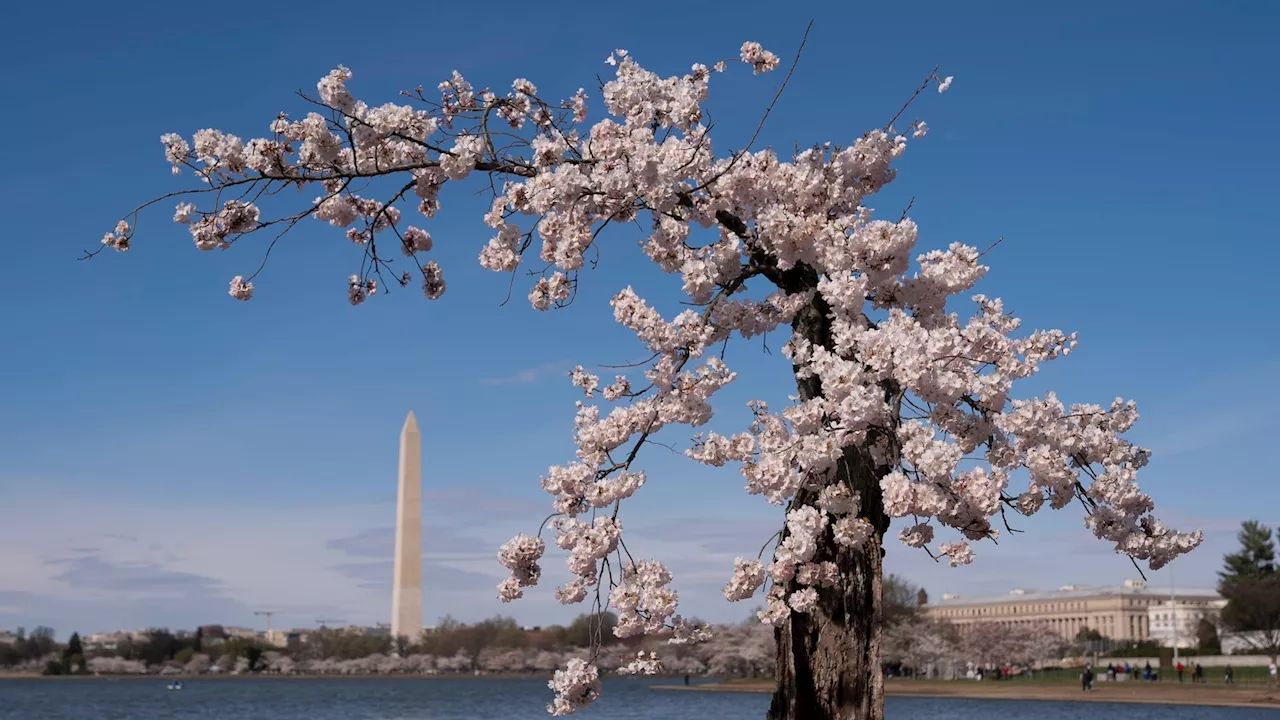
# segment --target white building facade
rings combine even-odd
[[[1149,639],[1163,647],[1194,648],[1198,646],[1198,628],[1202,620],[1207,620],[1217,626],[1220,614],[1227,601],[1215,596],[1185,597],[1165,600],[1147,607]]]
[[[1118,586],[1064,585],[1055,590],[1016,589],[1002,595],[967,597],[951,593],[943,594],[939,602],[925,605],[921,608],[926,615],[960,627],[980,623],[996,627],[1047,626],[1068,641],[1085,629],[1095,630],[1109,640],[1131,642],[1156,641],[1156,628],[1153,624],[1161,614],[1152,610],[1170,602],[1170,590],[1148,587],[1143,580],[1131,579]],[[1175,613],[1179,616],[1178,634],[1187,636],[1179,642],[1191,647],[1196,644],[1194,630],[1201,617],[1224,604],[1215,590],[1208,588],[1177,588],[1173,608],[1166,612],[1170,624]],[[1170,643],[1174,635],[1174,627],[1171,623],[1166,630]],[[1181,623],[1186,623],[1191,632],[1184,630]]]

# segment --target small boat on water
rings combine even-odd
[[[182,682],[175,681],[168,684],[167,689],[171,691],[176,690],[183,690],[184,687]]]

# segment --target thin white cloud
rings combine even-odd
[[[438,516],[456,521],[460,518],[504,519],[527,520],[544,512],[550,503],[525,498],[497,495],[472,488],[455,486],[424,489],[422,494],[424,513],[428,516]]]
[[[503,569],[495,563],[488,564],[492,572],[487,573],[458,568],[450,564],[430,562],[424,562],[422,567],[423,589],[424,595],[431,595],[442,592],[477,592],[492,593],[503,578],[496,572]],[[330,570],[361,583],[361,587],[390,593],[393,579],[393,561],[388,559],[371,562],[346,563],[334,566]]]
[[[78,590],[101,591],[134,594],[138,593],[171,595],[210,594],[220,593],[222,583],[217,579],[193,573],[169,569],[157,563],[116,562],[99,554],[85,556],[81,555],[47,560],[46,564],[53,566],[57,572],[53,579]]]
[[[492,386],[527,385],[560,372],[567,373],[572,369],[573,363],[568,360],[559,360],[521,370],[511,375],[502,377],[480,379],[482,384]]]
[[[500,543],[502,533],[494,531],[468,532],[461,533],[449,527],[434,525],[424,525],[422,533],[423,539],[423,556],[428,559],[443,560],[470,560],[479,559],[492,560]],[[394,527],[386,526],[362,531],[356,534],[328,540],[324,545],[329,549],[339,551],[353,558],[388,560],[393,557],[395,542]]]
[[[694,519],[676,520],[650,525],[637,525],[632,533],[646,539],[659,540],[679,538],[681,542],[695,544],[702,552],[713,555],[755,555],[764,543],[771,547],[774,542],[770,538],[782,528],[783,522],[781,511],[776,520],[764,519],[751,519],[716,521]]]
[[[274,625],[306,627],[318,618],[341,617],[352,623],[370,624],[388,620],[393,514],[386,503],[281,506],[240,503],[232,511],[211,507],[201,514],[137,503],[133,498],[59,492],[59,515],[66,532],[48,533],[42,518],[18,514],[0,524],[0,547],[12,549],[0,558],[0,626],[50,624],[63,633],[152,625],[184,626],[198,621],[262,627],[253,610],[277,610]],[[563,606],[554,601],[553,588],[569,579],[563,552],[549,543],[542,583],[517,604],[503,605],[493,589],[503,572],[495,560],[496,547],[543,515],[545,504],[533,498],[506,497],[465,486],[424,491],[425,620],[448,615],[469,621],[504,613],[530,625],[566,622],[589,609],[584,605]],[[970,595],[1020,587],[1052,588],[1066,583],[1111,584],[1137,575],[1127,560],[1087,532],[1078,513],[1046,511],[1017,525],[1027,532],[1002,536],[998,546],[982,542],[975,564],[954,570],[896,542],[893,531],[886,543],[886,569],[925,587],[934,596],[947,591]],[[634,506],[627,511],[628,549],[639,558],[662,560],[672,570],[684,613],[715,621],[739,621],[752,603],[730,604],[720,595],[735,556],[752,556],[781,524],[781,512],[767,508],[758,512],[729,505],[700,517],[672,517],[672,505]],[[1213,585],[1223,553],[1234,549],[1237,518],[1196,516],[1171,505],[1159,514],[1173,526],[1206,530],[1205,546],[1172,565],[1179,585]],[[137,541],[106,542],[102,536],[125,527]],[[44,491],[36,489],[18,504],[41,505]],[[133,593],[116,580],[135,576],[144,580]],[[1151,583],[1168,585],[1168,573],[1147,574]],[[319,597],[323,610],[307,603]]]
[[[1273,380],[1280,371],[1280,360],[1266,360],[1221,371],[1211,376],[1198,378],[1197,383],[1168,394],[1177,401],[1157,408],[1151,430],[1141,443],[1151,448],[1158,460],[1209,449],[1238,440],[1242,435],[1272,433],[1277,428],[1271,408],[1280,397],[1280,388]],[[1248,401],[1243,403],[1235,394],[1221,392],[1224,387],[1248,388]],[[1145,426],[1140,423],[1136,430],[1145,431]]]

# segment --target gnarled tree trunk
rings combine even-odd
[[[820,589],[817,606],[808,613],[792,613],[786,623],[775,631],[777,646],[776,687],[768,716],[770,720],[883,720],[883,692],[881,613],[882,554],[879,538],[887,524],[879,503],[879,476],[856,467],[849,457],[857,452],[846,453],[844,464],[853,484],[862,494],[863,502],[870,506],[867,519],[878,529],[870,544],[856,550],[838,546],[827,537],[815,560],[836,562],[841,572],[836,587]],[[793,507],[816,502],[816,494],[798,495]]]
[[[777,646],[776,688],[768,715],[769,720],[884,720],[881,615],[882,558],[881,539],[889,524],[884,514],[880,480],[890,469],[876,464],[866,448],[848,447],[838,466],[838,479],[861,496],[861,515],[876,529],[870,541],[858,549],[837,545],[828,530],[814,560],[835,562],[841,571],[836,587],[819,589],[818,605],[808,613],[792,613],[784,625],[775,631]],[[795,335],[828,348],[832,347],[829,307],[820,295],[792,321]],[[816,274],[802,266],[787,273],[791,291],[816,286]],[[798,379],[801,401],[822,394],[818,378]],[[817,492],[802,490],[791,502],[790,509],[816,504]],[[893,395],[893,388],[886,388],[887,399]]]

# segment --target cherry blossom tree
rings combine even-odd
[[[95,657],[88,660],[88,668],[91,672],[105,674],[145,674],[147,670],[145,663],[137,660],[129,660],[119,657]]]
[[[749,677],[767,677],[772,674],[776,651],[774,638],[770,627],[758,622],[734,626],[722,626],[714,628],[711,639],[700,645],[700,655],[707,666],[707,671],[715,675]]]
[[[959,645],[967,660],[986,666],[995,666],[1011,663],[1038,665],[1060,660],[1067,643],[1051,626],[1045,623],[1034,623],[1006,626],[994,623],[975,622],[964,626],[959,633]]]
[[[285,654],[276,652],[269,652],[264,654],[264,659],[269,672],[280,674],[292,674],[297,672],[297,665],[293,658]]]
[[[428,300],[445,295],[443,268],[433,259],[430,220],[470,181],[493,194],[484,222],[492,237],[478,252],[482,267],[507,274],[529,265],[537,276],[527,298],[539,311],[568,305],[598,247],[642,224],[644,252],[660,270],[677,276],[690,307],[669,318],[627,286],[611,300],[614,316],[652,355],[646,366],[604,380],[579,367],[571,380],[585,395],[574,425],[577,457],[546,472],[541,485],[554,499],[555,520],[502,546],[498,560],[512,572],[498,592],[508,602],[539,582],[546,529],[552,530],[575,578],[555,593],[564,604],[593,599],[596,610],[617,612],[616,637],[669,633],[676,644],[702,639],[706,629],[680,618],[673,576],[658,558],[634,557],[623,536],[621,505],[647,482],[641,451],[664,427],[704,428],[713,415],[712,396],[737,378],[724,353],[728,342],[790,327],[784,353],[798,389],[792,405],[781,409],[753,401],[750,427],[736,434],[698,433],[686,454],[703,464],[739,466],[748,492],[786,509],[772,558],[738,560],[723,594],[732,602],[765,595],[759,619],[775,628],[777,688],[768,715],[774,719],[883,718],[880,627],[883,541],[892,518],[909,518],[899,540],[956,566],[972,562],[976,542],[995,538],[1007,511],[1027,515],[1081,501],[1090,532],[1155,569],[1199,544],[1201,535],[1166,529],[1135,481],[1149,454],[1123,438],[1138,417],[1133,402],[1067,406],[1054,394],[1016,400],[1013,385],[1076,347],[1076,337],[1056,330],[1025,332],[999,299],[971,293],[987,270],[980,250],[961,244],[920,252],[916,222],[875,218],[866,201],[896,178],[893,162],[929,130],[923,121],[904,121],[907,106],[931,89],[947,91],[953,80],[933,72],[885,126],[785,155],[754,147],[760,129],[744,147],[723,153],[712,142],[710,89],[725,60],[664,78],[621,49],[607,56],[613,78],[557,103],[521,77],[505,93],[475,87],[456,71],[436,88],[405,91],[403,103],[369,104],[352,96],[352,71],[340,66],[319,81],[316,94],[300,93],[304,117],[277,116],[265,136],[248,140],[214,129],[160,138],[174,174],[191,172],[196,184],[137,207],[104,236],[99,250],[133,248],[141,210],[176,200],[173,221],[188,227],[197,250],[225,250],[264,235],[263,255],[290,230],[311,218],[341,229],[355,248],[359,268],[342,284],[352,304],[361,304],[389,283],[419,284]],[[568,659],[553,681],[553,714],[569,714],[601,694],[597,668],[590,655]],[[737,57],[758,76],[778,69],[781,59],[754,42],[746,42]],[[230,296],[248,301],[256,292],[262,268],[230,279]],[[602,97],[604,117],[589,123],[594,95]],[[284,209],[298,190],[311,192],[297,209]],[[762,114],[761,127],[786,85],[784,79]],[[727,111],[740,115],[745,99],[734,96]],[[404,212],[415,205],[423,220],[411,222]],[[440,658],[441,670],[461,658]]]
[[[550,671],[555,669],[561,665],[561,658],[559,654],[548,651],[540,651],[532,659],[530,664],[533,669],[540,671]]]
[[[702,674],[708,672],[708,667],[704,662],[696,657],[688,655],[671,658],[667,658],[661,661],[661,667],[670,673],[678,675],[685,675]]]
[[[202,653],[195,653],[185,665],[183,668],[184,672],[191,674],[201,674],[209,671],[212,665],[210,656]]]
[[[911,668],[915,676],[932,676],[936,673],[943,673],[946,677],[953,678],[957,668],[966,661],[959,635],[950,624],[925,617],[915,617],[885,628],[885,660],[898,661]]]
[[[424,674],[434,672],[436,660],[434,656],[422,654],[413,654],[405,659],[405,663],[406,671],[420,674]]]
[[[528,668],[528,660],[524,651],[519,649],[511,649],[502,651],[495,650],[483,652],[480,661],[484,670],[492,672],[522,672]]]
[[[1023,628],[1024,634],[1024,658],[1035,666],[1040,667],[1055,664],[1062,659],[1067,645],[1066,641],[1049,623],[1035,623]]]
[[[473,666],[472,658],[460,650],[456,655],[448,657],[439,657],[436,661],[436,668],[443,672],[461,672],[470,671]]]

